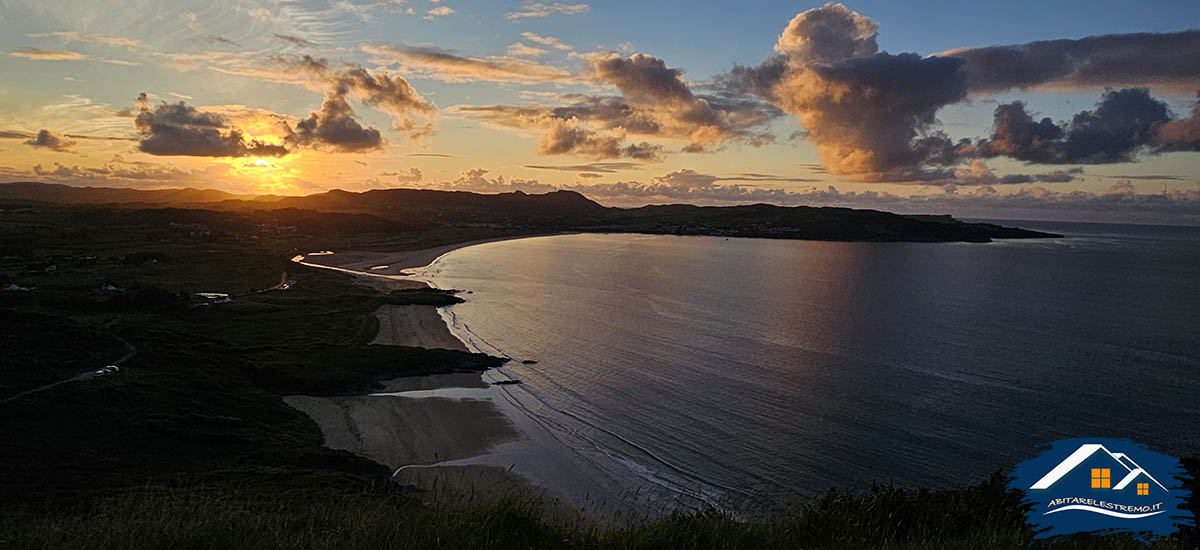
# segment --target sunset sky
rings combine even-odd
[[[193,186],[250,194],[306,194],[331,189],[419,187],[487,192],[576,189],[605,204],[764,202],[848,206],[978,217],[1103,220],[1200,224],[1200,29],[1200,1],[924,2],[861,1],[827,5],[801,2],[575,2],[415,0],[177,2],[120,0],[78,2],[0,0],[0,180],[148,188]]]

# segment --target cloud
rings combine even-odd
[[[24,142],[27,145],[37,148],[44,148],[60,152],[69,152],[70,148],[74,146],[76,142],[66,139],[62,136],[53,133],[46,129],[42,129],[32,138]]]
[[[1067,88],[1133,83],[1175,90],[1200,88],[1200,30],[1176,33],[1114,35],[981,48],[961,48],[926,57],[915,54],[878,52],[878,24],[840,4],[828,4],[796,14],[777,39],[774,54],[756,67],[738,66],[714,78],[710,88],[725,97],[761,97],[796,117],[805,130],[798,136],[811,141],[828,172],[866,181],[928,182],[955,178],[955,169],[971,170],[971,166],[960,164],[971,157],[1009,156],[1030,162],[1091,164],[1134,160],[1139,152],[1200,151],[1200,123],[1197,116],[1173,121],[1164,104],[1144,94],[1127,90],[1107,93],[1097,109],[1080,113],[1067,123],[1033,119],[1019,102],[997,108],[995,133],[987,140],[953,141],[941,130],[935,114],[943,107],[966,100],[969,95],[1037,86]]]
[[[735,184],[715,185],[721,178],[687,169],[652,178],[649,183],[627,182],[604,183],[569,186],[563,188],[577,191],[598,200],[615,200],[619,202],[638,203],[660,202],[664,199],[675,201],[735,203],[740,202],[757,202],[786,203],[794,198],[794,193],[782,189],[749,187]]]
[[[33,48],[24,48],[26,49],[17,50],[10,53],[11,56],[20,57],[36,60],[82,60],[87,59],[87,56],[76,52],[63,50],[45,50]]]
[[[282,156],[288,152],[284,146],[265,143],[259,140],[246,140],[241,129],[230,128],[225,117],[219,114],[200,111],[181,101],[175,104],[163,102],[153,106],[144,92],[137,100],[139,108],[135,118],[135,125],[141,136],[138,146],[138,150],[152,155],[171,156],[233,157],[256,156]]]
[[[1021,101],[999,105],[995,110],[992,136],[964,149],[967,154],[986,157],[1003,156],[1034,163],[1053,164],[1097,164],[1132,162],[1142,153],[1155,154],[1172,151],[1200,151],[1200,123],[1195,114],[1186,119],[1173,119],[1166,103],[1152,97],[1144,87],[1105,91],[1095,109],[1078,113],[1068,122],[1056,123],[1047,117],[1035,121]]]
[[[406,172],[382,172],[381,175],[391,177],[396,177],[398,185],[412,185],[421,183],[423,179],[423,174],[418,168],[411,168]]]
[[[957,162],[956,145],[937,129],[936,113],[941,107],[963,100],[967,97],[966,76],[961,70],[963,60],[877,52],[878,24],[840,4],[828,4],[796,14],[781,34],[775,45],[776,54],[757,67],[738,67],[714,80],[716,88],[732,95],[756,94],[797,117],[828,171],[868,181],[902,181],[946,177],[946,170],[927,168],[951,166]]]
[[[1124,195],[1126,194],[1130,195],[1135,194],[1136,190],[1129,179],[1122,179],[1117,181],[1110,187],[1109,192],[1111,194],[1120,194]]]
[[[83,42],[103,45],[128,48],[132,49],[141,47],[142,43],[138,40],[101,34],[95,34],[72,31],[54,31],[56,32],[35,33],[25,35],[32,38],[39,38],[54,37],[69,41]]]
[[[827,4],[822,7],[808,10],[795,16],[780,35],[774,49],[792,62],[804,65],[820,63],[831,63],[855,57],[868,57],[878,52],[877,37],[879,25],[868,18],[857,13],[840,4]]]
[[[379,130],[373,127],[363,127],[355,118],[355,114],[345,98],[345,93],[330,92],[326,97],[319,112],[311,113],[309,117],[296,124],[295,133],[287,137],[287,142],[299,146],[317,147],[328,146],[337,151],[344,152],[358,152],[377,149],[383,146],[384,142]]]
[[[549,118],[543,121],[549,127],[539,144],[538,154],[549,155],[575,154],[596,159],[621,158],[622,157],[648,161],[661,160],[663,153],[662,146],[646,142],[624,145],[624,134],[605,135],[582,127],[578,119]]]
[[[532,32],[527,31],[521,33],[522,38],[537,44],[554,48],[560,50],[569,51],[573,50],[572,46],[553,36],[545,36]]]
[[[330,96],[353,97],[391,116],[395,129],[404,131],[412,137],[421,137],[433,131],[432,123],[419,124],[415,118],[431,116],[436,113],[436,108],[419,94],[403,77],[382,72],[372,73],[359,65],[347,64],[334,68],[324,59],[317,59],[306,55],[301,57],[283,56],[274,59],[290,71],[301,73],[316,81],[319,85],[331,87],[326,96],[327,103]],[[336,99],[330,107],[335,112],[341,112],[341,107]],[[344,98],[339,103],[345,103]]]
[[[206,39],[209,43],[224,46],[236,48],[240,48],[242,46],[234,41],[225,37],[217,35],[209,35]]]
[[[584,13],[589,10],[589,6],[583,3],[571,4],[556,2],[549,2],[531,1],[527,0],[522,2],[519,9],[506,14],[506,19],[512,20],[516,20],[528,18],[546,18],[553,14],[568,15],[576,15]]]
[[[455,10],[447,6],[437,6],[428,10],[424,19],[431,20],[437,17],[443,17],[451,15],[455,13]]]
[[[557,191],[558,187],[532,180],[515,179],[507,182],[502,175],[494,178],[487,178],[488,170],[483,169],[473,169],[462,173],[459,177],[452,181],[432,183],[422,186],[427,188],[476,192],[477,193],[508,193],[516,191],[521,191],[527,193],[547,193]]]
[[[1197,101],[1189,118],[1168,121],[1157,128],[1157,142],[1158,150],[1163,152],[1174,151],[1200,151],[1200,101]]]
[[[546,54],[547,50],[540,48],[529,46],[521,42],[517,42],[509,45],[506,51],[507,55],[515,57],[537,57]]]
[[[127,161],[119,155],[115,155],[112,159],[99,166],[67,166],[56,162],[52,167],[44,167],[38,163],[24,177],[31,179],[39,179],[78,185],[84,184],[109,186],[116,185],[138,188],[159,187],[166,185],[200,185],[210,188],[216,183],[216,173],[212,169],[221,170],[216,165],[205,170],[185,170],[169,165],[138,161]]]
[[[623,170],[641,169],[642,165],[636,163],[626,162],[599,162],[595,163],[566,165],[525,165],[526,168],[546,170],[577,172],[614,173]]]
[[[187,27],[193,31],[200,32],[204,30],[203,25],[199,22],[197,14],[193,12],[181,12],[178,17],[180,21],[184,23]]]
[[[397,64],[404,71],[412,75],[452,82],[480,81],[530,83],[570,83],[579,80],[567,71],[521,59],[506,57],[467,57],[433,47],[380,44],[364,44],[359,48],[370,56],[373,62],[383,64]]]
[[[305,48],[318,46],[315,42],[309,40],[302,37],[290,34],[273,33],[274,37],[294,46]]]
[[[1173,33],[1147,33],[1102,35],[1083,38],[1040,41],[1025,44],[953,49],[938,55],[963,59],[967,75],[971,93],[992,93],[1017,88],[1047,87],[1064,89],[1097,88],[1113,86],[1149,86],[1179,92],[1191,93],[1200,88],[1200,29]]]
[[[1067,183],[1075,180],[1078,175],[1083,173],[1083,169],[1078,167],[1065,170],[1060,170],[1046,173],[1034,174],[1009,174],[1001,177],[999,183],[1006,184],[1020,184],[1037,182],[1050,183]]]
[[[615,52],[585,55],[585,78],[594,83],[613,86],[621,92],[620,96],[573,94],[558,95],[559,105],[534,104],[522,105],[456,106],[452,111],[474,119],[509,128],[540,131],[543,135],[537,152],[547,155],[577,154],[593,158],[614,158],[659,159],[667,152],[664,146],[647,142],[625,145],[626,136],[667,139],[684,143],[681,151],[695,153],[710,151],[730,143],[742,143],[758,146],[774,140],[768,128],[770,121],[781,114],[777,109],[754,99],[695,94],[684,80],[682,71],[667,66],[662,59],[643,54],[624,56]]]

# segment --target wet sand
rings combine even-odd
[[[449,331],[435,306],[407,305],[403,306],[391,305],[383,305],[375,312],[379,323],[379,330],[372,344],[406,346],[433,349],[437,348],[468,351],[465,345]]]

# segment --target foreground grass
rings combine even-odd
[[[440,549],[576,548],[587,549],[887,548],[902,549],[1170,549],[1195,548],[1195,542],[1176,537],[1146,545],[1127,536],[1077,536],[1053,543],[1031,543],[1031,532],[1021,524],[1019,510],[1000,502],[977,502],[970,500],[994,489],[989,483],[970,489],[934,494],[885,489],[853,495],[833,495],[800,509],[793,515],[763,522],[739,522],[718,514],[677,515],[645,524],[612,527],[548,521],[539,503],[529,498],[462,504],[421,504],[390,491],[322,495],[312,491],[281,496],[251,495],[240,490],[144,488],[100,501],[95,507],[71,513],[10,514],[0,521],[0,548],[59,549],[364,549],[407,548]]]

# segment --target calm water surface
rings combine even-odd
[[[695,493],[734,508],[759,510],[810,497],[832,487],[854,489],[885,481],[910,486],[961,486],[1034,454],[1039,443],[1072,436],[1129,437],[1168,453],[1200,453],[1200,233],[1197,229],[1020,222],[1022,226],[1068,234],[1069,238],[984,244],[887,244],[629,235],[569,235],[486,244],[451,252],[425,272],[439,287],[472,290],[467,302],[448,309],[456,331],[483,350],[515,358],[507,370],[524,381],[519,390],[553,412],[542,419],[580,445],[619,461],[628,469],[630,484]]]

